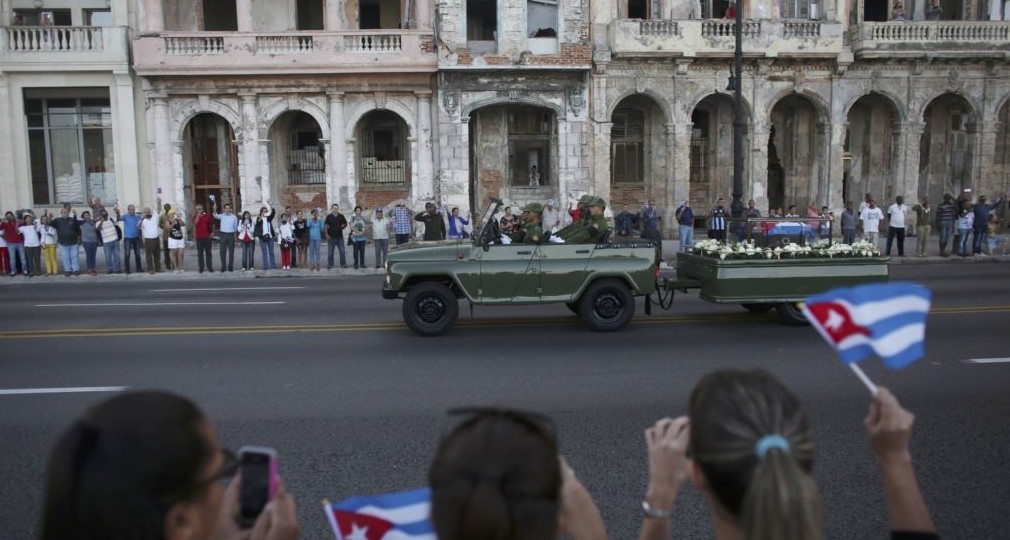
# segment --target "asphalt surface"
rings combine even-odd
[[[225,446],[268,445],[278,449],[283,478],[297,498],[305,539],[332,539],[319,501],[421,486],[438,438],[446,427],[445,408],[465,404],[503,404],[544,411],[556,420],[563,452],[600,505],[612,539],[634,538],[647,474],[642,430],[661,416],[683,414],[690,389],[701,376],[715,368],[765,368],[784,380],[809,406],[818,446],[815,473],[823,498],[827,539],[886,538],[887,520],[881,485],[862,427],[869,396],[856,378],[835,359],[813,330],[783,326],[774,316],[749,314],[735,306],[708,305],[693,295],[679,295],[672,310],[638,317],[619,334],[592,334],[562,306],[498,308],[461,308],[461,320],[449,335],[432,339],[416,337],[402,325],[399,302],[380,299],[380,275],[344,276],[322,278],[104,281],[69,278],[0,287],[0,389],[112,386],[171,389],[195,399],[214,422]],[[1010,291],[1005,264],[893,266],[892,278],[923,282],[934,290],[934,309],[927,332],[927,357],[901,373],[889,372],[874,361],[864,368],[873,380],[891,388],[917,416],[913,447],[919,479],[944,538],[1009,539],[1010,458],[1010,363],[972,364],[967,359],[1009,357]],[[0,539],[28,539],[37,532],[47,454],[56,437],[84,408],[109,394],[0,395]],[[688,487],[676,510],[674,538],[711,538],[711,523],[701,496]]]

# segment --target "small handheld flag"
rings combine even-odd
[[[353,497],[337,503],[323,502],[326,514],[337,540],[437,540],[429,518],[431,493],[429,487],[414,490],[389,494],[365,497]]]
[[[850,366],[873,393],[877,390],[855,363],[873,355],[879,356],[887,367],[894,370],[902,369],[924,356],[925,326],[931,300],[930,290],[918,284],[901,282],[872,284],[849,288],[836,289],[806,299],[803,308],[806,317],[828,343],[835,348],[842,362]]]

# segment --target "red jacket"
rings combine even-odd
[[[0,224],[0,228],[4,231],[4,237],[6,242],[11,243],[23,243],[24,240],[23,236],[18,229],[18,225],[17,220],[8,220],[4,219]]]
[[[195,215],[192,220],[194,225],[194,238],[198,240],[203,240],[211,238],[213,227],[213,219],[209,214],[203,213],[205,214]]]

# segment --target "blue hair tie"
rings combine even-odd
[[[772,449],[780,449],[787,453],[790,451],[789,441],[780,435],[775,435],[767,435],[758,440],[755,446],[755,453],[759,459],[764,459],[767,453]]]

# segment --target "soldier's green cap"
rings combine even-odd
[[[544,210],[543,205],[539,203],[534,202],[526,205],[523,209],[524,212],[531,212],[536,213],[542,215]]]
[[[605,208],[607,207],[606,201],[602,198],[598,197],[594,197],[592,202],[590,204],[594,206],[601,206]]]
[[[589,194],[585,194],[580,198],[578,202],[582,204],[584,204],[591,205],[593,200],[595,199],[595,197]]]

